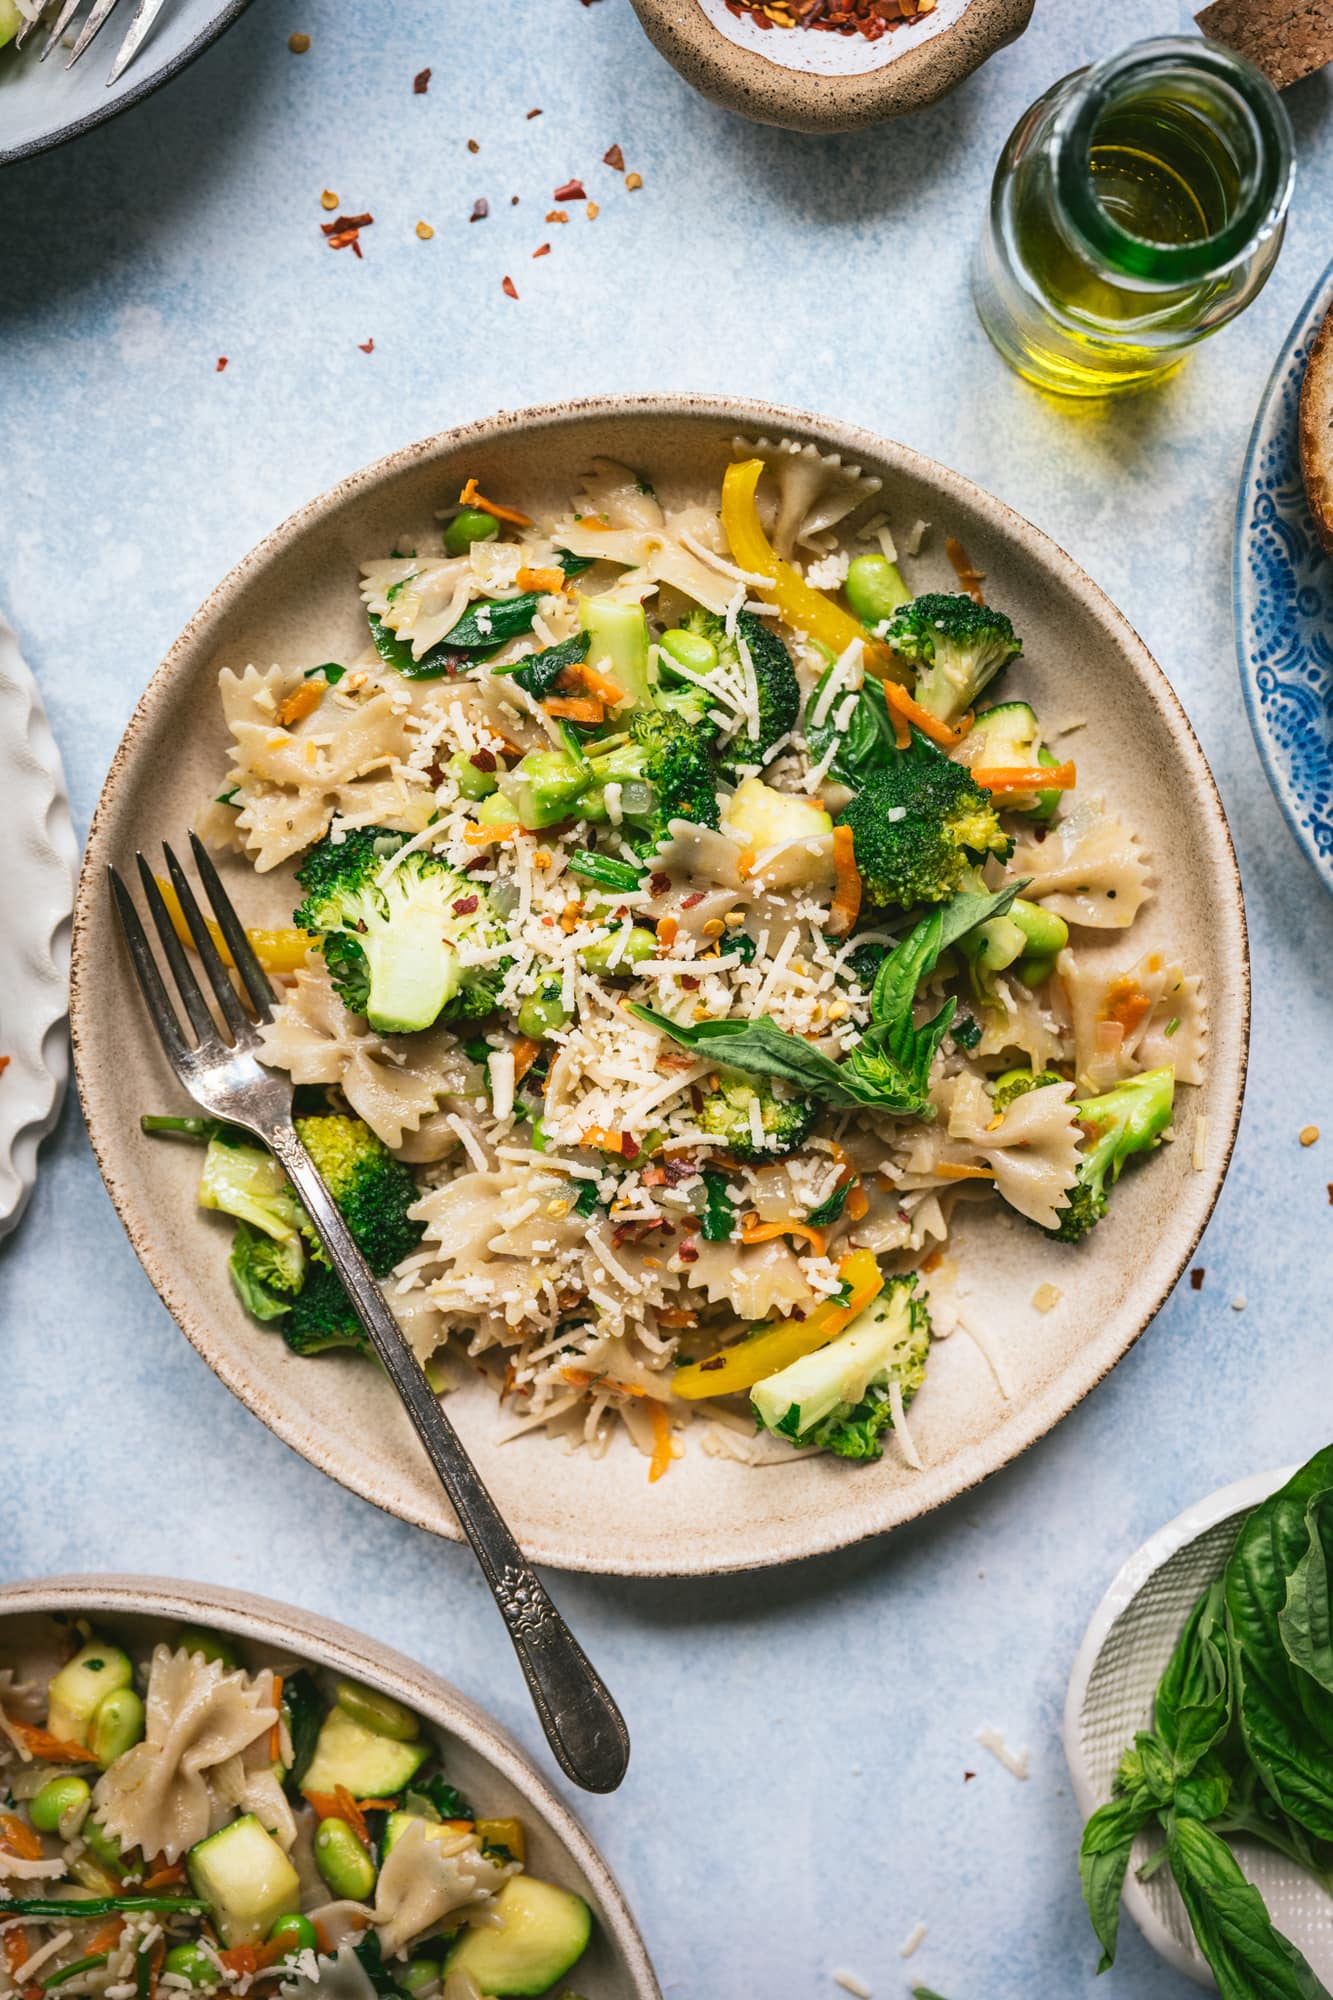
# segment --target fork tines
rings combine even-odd
[[[115,83],[138,51],[166,0],[140,0],[134,18],[118,52],[107,80],[109,86]],[[84,54],[117,4],[119,0],[94,0],[70,53],[67,67],[72,67]],[[44,62],[62,40],[84,0],[61,0],[56,17],[47,35],[40,59]],[[25,25],[17,38],[20,46],[36,23],[35,19]]]

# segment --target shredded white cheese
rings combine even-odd
[[[1030,1753],[1028,1749],[1016,1752],[1010,1748],[1001,1734],[992,1727],[988,1726],[976,1732],[976,1740],[978,1744],[992,1754],[1013,1777],[1020,1781],[1026,1781],[1029,1776],[1029,1763]]]
[[[900,1948],[900,1955],[904,1960],[913,1956],[927,1935],[927,1925],[923,1922],[918,1922],[904,1941]]]

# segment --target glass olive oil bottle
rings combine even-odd
[[[1278,254],[1294,177],[1291,128],[1284,108],[1269,82],[1245,60],[1204,39],[1164,38],[1139,43],[1054,85],[1021,119],[1007,142],[995,174],[988,225],[974,264],[973,286],[978,312],[991,341],[1017,371],[1046,390],[1078,397],[1100,397],[1145,386],[1177,365],[1189,347],[1237,314],[1261,289]]]

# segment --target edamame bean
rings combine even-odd
[[[1036,904],[1017,897],[1010,906],[1009,917],[1024,933],[1027,952],[1044,957],[1052,957],[1067,945],[1069,936],[1068,926],[1060,917]]]
[[[309,1918],[296,1912],[277,1918],[268,1935],[268,1943],[283,1942],[287,1947],[286,1956],[292,1957],[305,1950],[318,1950],[319,1939],[315,1926]]]
[[[347,1679],[337,1682],[335,1697],[338,1706],[365,1728],[378,1735],[404,1742],[414,1740],[420,1733],[419,1719],[406,1707],[389,1697],[352,1680]]]
[[[85,1781],[74,1776],[50,1779],[32,1798],[29,1809],[32,1824],[40,1832],[51,1834],[62,1832],[67,1838],[78,1832],[91,1801],[91,1789]]]
[[[564,1026],[571,1017],[561,998],[561,985],[556,982],[539,986],[538,991],[524,999],[518,1010],[517,1024],[521,1034],[535,1040],[540,1040]]]
[[[483,769],[474,762],[471,754],[460,750],[449,759],[447,770],[454,779],[462,796],[469,800],[478,801],[492,795],[498,788],[495,756],[490,752],[491,768]]]
[[[360,1901],[367,1900],[375,1888],[376,1872],[372,1859],[349,1824],[336,1816],[322,1819],[314,1840],[314,1859],[321,1877],[337,1897]]]
[[[125,1855],[120,1840],[95,1820],[88,1820],[82,1829],[82,1838],[86,1847],[103,1867],[117,1872],[121,1870]]]
[[[718,653],[713,643],[703,636],[680,628],[673,628],[663,633],[659,643],[661,648],[670,658],[694,673],[704,675],[717,665]]]
[[[1045,982],[1053,973],[1055,966],[1055,956],[1030,954],[1019,959],[1014,968],[1016,975],[1024,985],[1033,988]]]
[[[1012,965],[1028,947],[1024,930],[1007,915],[999,915],[980,925],[959,943],[964,954],[985,973],[995,973]]]
[[[206,1663],[219,1663],[227,1673],[237,1670],[240,1664],[239,1657],[229,1641],[210,1629],[198,1627],[182,1627],[175,1636],[176,1649],[203,1658]]]
[[[163,1962],[163,1972],[184,1978],[193,1986],[200,1987],[221,1984],[221,1975],[216,1964],[200,1946],[191,1942],[174,1946],[168,1951]]]
[[[912,598],[897,567],[881,553],[868,553],[856,557],[850,565],[844,587],[848,602],[856,616],[867,626],[873,628],[889,618],[897,608]]]
[[[139,1695],[132,1688],[122,1688],[110,1692],[94,1712],[89,1733],[89,1748],[100,1767],[104,1770],[143,1738],[145,1723],[145,1706]]]
[[[655,934],[641,927],[633,927],[626,936],[618,929],[609,936],[579,947],[577,954],[580,963],[586,970],[614,977],[619,973],[628,974],[632,967],[652,956],[656,948]]]
[[[441,1967],[438,1961],[422,1958],[412,1958],[397,1974],[398,1984],[410,1994],[416,1994],[432,1984],[439,1981],[441,1976]]]
[[[463,508],[446,526],[443,537],[445,551],[452,556],[462,556],[474,543],[492,539],[498,534],[499,524],[497,517],[479,509]]]

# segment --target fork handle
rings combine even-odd
[[[570,1780],[591,1792],[610,1792],[622,1782],[629,1759],[629,1736],[619,1708],[519,1548],[398,1325],[376,1281],[306,1149],[290,1123],[264,1135],[295,1188],[377,1354],[405,1406],[495,1596],[552,1751]]]

